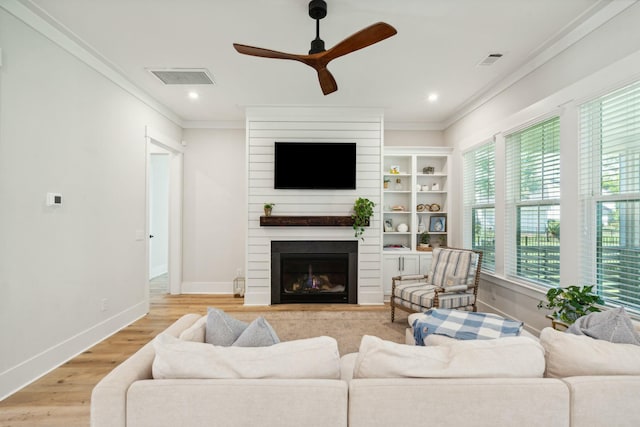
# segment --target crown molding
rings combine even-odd
[[[127,92],[135,97],[149,107],[179,126],[183,127],[183,120],[172,111],[149,95],[125,77],[123,73],[67,28],[30,1],[6,0],[0,0],[0,7],[60,47],[68,52]]]
[[[580,17],[566,27],[576,26],[554,41],[552,40],[539,47],[536,52],[527,62],[514,72],[491,87],[486,91],[470,99],[448,119],[442,123],[444,130],[488,102],[513,85],[585,37],[628,8],[638,2],[638,0],[602,0],[584,14],[596,12],[575,26],[575,22],[580,20]]]

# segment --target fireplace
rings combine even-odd
[[[358,241],[271,241],[271,304],[292,303],[357,303],[357,269]]]

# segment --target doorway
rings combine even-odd
[[[168,293],[169,289],[169,174],[169,152],[154,145],[150,148],[149,171],[149,215],[148,219],[149,229],[149,284],[151,293]]]
[[[152,292],[180,294],[182,285],[182,211],[183,155],[184,149],[183,145],[148,127],[146,131],[147,149],[147,192],[146,201],[147,209],[146,234],[148,238],[146,248],[146,264],[145,268],[147,272],[148,296]]]

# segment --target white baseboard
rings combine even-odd
[[[256,292],[255,290],[245,293],[244,300],[244,306],[267,306],[271,305],[271,293],[269,289],[263,292]]]
[[[233,282],[183,282],[181,288],[181,293],[186,294],[233,294]]]
[[[9,369],[0,374],[0,401],[41,377],[127,326],[146,314],[148,310],[148,301],[145,300],[87,329]]]
[[[361,289],[358,293],[358,305],[380,305],[384,304],[384,296],[381,290],[379,289],[369,292]]]

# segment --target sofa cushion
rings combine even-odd
[[[161,332],[153,341],[155,353],[152,369],[154,379],[215,379],[224,378],[228,379],[239,378],[307,378],[336,379],[340,378],[340,360],[336,339],[327,336],[283,342],[266,347],[225,347],[195,342],[183,341]]]
[[[207,319],[207,315],[204,315],[199,319],[191,326],[180,333],[179,338],[186,341],[205,342],[206,323]]]
[[[260,316],[249,324],[250,325],[246,328],[232,345],[242,347],[252,347],[269,346],[280,342],[279,338],[271,326],[264,317]]]
[[[636,331],[632,322],[623,307],[588,314],[577,319],[567,330],[567,332],[578,335],[585,335],[597,339],[604,340],[615,343],[622,343],[640,345],[640,334]]]
[[[473,340],[461,341],[444,346],[434,346],[424,347],[393,343],[379,338],[365,335],[362,339],[354,371],[354,378],[388,378],[407,377],[430,378],[483,378],[500,377],[505,378],[542,377],[544,370],[544,351],[541,345],[534,340],[524,337],[510,337],[491,340]]]
[[[640,375],[640,347],[632,344],[620,344],[592,338],[558,331],[547,326],[540,334],[540,341],[545,350],[546,364],[546,377],[559,377],[598,375]]]
[[[220,309],[213,308],[209,308],[207,314],[205,342],[216,345],[225,346],[231,346],[248,326],[247,323],[236,319],[230,316]]]

